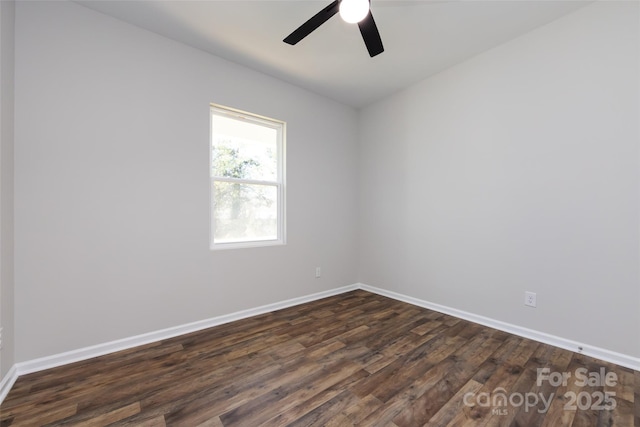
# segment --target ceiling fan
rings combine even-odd
[[[361,34],[370,56],[373,57],[383,52],[384,50],[379,32],[370,10],[370,0],[335,0],[330,4],[315,15],[286,37],[283,41],[291,45],[295,45],[332,17],[339,11],[342,18],[349,23],[358,23]]]

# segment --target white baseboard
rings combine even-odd
[[[18,376],[60,366],[151,343],[167,339],[227,323],[266,313],[298,305],[358,289],[356,284],[291,299],[233,313],[143,334],[62,353],[15,364]]]
[[[84,360],[197,331],[227,323],[313,301],[359,289],[432,310],[540,342],[552,345],[636,370],[640,370],[640,358],[634,357],[522,327],[405,295],[360,283],[262,306],[208,319],[96,345],[15,364],[0,382],[0,405],[19,376]]]
[[[19,375],[18,376],[17,366],[14,364],[0,382],[0,404],[2,403],[17,379]]]
[[[448,307],[394,292],[359,283],[357,284],[360,289],[414,305],[432,310],[476,323],[526,338],[582,354],[632,369],[640,371],[640,358],[630,356],[587,344],[578,342],[549,334],[515,325],[479,315]]]

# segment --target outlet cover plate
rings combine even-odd
[[[537,298],[536,293],[527,291],[526,293],[525,291],[525,300],[524,304],[527,306],[533,307],[537,307]]]

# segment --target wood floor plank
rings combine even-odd
[[[357,383],[368,375],[364,370],[358,370],[357,372],[334,385],[314,395],[307,400],[302,400],[292,408],[281,411],[278,415],[263,423],[262,426],[269,427],[279,427],[284,425],[288,425],[324,404],[345,390],[350,388],[352,384]]]
[[[477,382],[471,378],[463,387],[459,389],[457,393],[442,406],[439,409],[434,416],[430,417],[424,427],[438,427],[450,425],[457,426],[471,423],[475,423],[476,419],[474,418],[470,407],[465,404],[465,396],[470,395],[475,395],[482,388],[483,384]]]
[[[326,426],[335,416],[340,416],[342,411],[358,401],[357,396],[353,395],[349,390],[345,390],[325,403],[296,420],[289,425],[290,427],[315,426]]]
[[[14,417],[11,425],[15,426],[30,425],[44,425],[57,422],[73,415],[77,413],[77,404],[72,404],[53,408],[48,408],[39,410],[30,408],[23,413],[19,413]]]
[[[591,404],[596,393],[603,391],[603,387],[599,385],[594,385],[588,384],[580,387],[577,403],[580,410],[577,410],[571,427],[602,426],[607,426],[611,425],[613,414],[609,411],[595,410]],[[599,365],[594,359],[579,355],[575,358],[580,360],[589,372],[597,372]],[[591,408],[580,408],[581,404],[586,402],[586,406],[591,406]],[[581,398],[587,395],[589,396],[589,401]],[[622,408],[618,407],[617,410],[618,413]]]
[[[371,376],[367,381],[363,381],[356,390],[356,392],[362,394],[364,389],[366,394],[372,394],[382,401],[387,402],[395,396],[401,394],[415,383],[417,378],[427,375],[430,369],[439,364],[465,343],[463,339],[457,340],[451,339],[447,340],[447,337],[443,337],[444,341],[437,340],[429,341],[423,346],[416,348],[415,351],[403,358],[398,359],[383,370]],[[439,346],[437,345],[445,341],[448,345]]]
[[[102,408],[86,412],[78,412],[65,418],[46,424],[38,424],[36,425],[57,426],[85,426],[89,427],[98,426],[106,426],[126,418],[140,413],[140,402],[134,402],[132,403],[124,404],[124,406],[109,405]]]
[[[166,423],[163,415],[149,420],[141,422],[136,426],[138,427],[166,427]],[[112,423],[111,425],[112,427],[117,423]],[[218,425],[221,426],[221,424]]]
[[[351,406],[345,409],[342,413],[349,421],[353,425],[357,425],[361,423],[364,418],[365,418],[377,409],[383,405],[381,401],[375,397],[370,395],[359,400]]]
[[[567,405],[571,400],[567,397],[567,393],[579,393],[581,389],[577,386],[575,381],[567,381],[566,385],[560,385],[556,388],[555,397],[550,406],[541,423],[541,427],[570,426],[573,422],[576,411],[568,408]],[[583,367],[574,355],[566,371],[573,375],[576,369]]]
[[[197,425],[196,427],[224,427],[218,416],[213,418],[208,420],[202,423]]]
[[[483,401],[479,397],[483,395],[493,396],[502,391],[506,394],[510,391],[524,370],[526,364],[540,344],[530,340],[520,338],[510,342],[506,342],[484,363],[480,365],[482,370],[489,363],[499,362],[489,377],[485,379],[486,371],[479,377],[485,380],[483,386],[468,399],[469,406],[450,421],[451,425],[459,424],[463,425],[471,423],[476,426],[486,425],[496,410],[501,411],[511,409],[493,405],[489,406],[482,405]],[[473,379],[479,376],[477,372]],[[514,349],[513,344],[518,344]]]
[[[285,411],[323,391],[357,372],[361,370],[360,365],[347,361],[335,365],[328,369],[322,368],[307,377],[300,377],[299,381],[293,381],[281,386],[262,396],[223,414],[220,418],[225,426],[257,425],[274,417],[280,412]]]
[[[640,371],[634,371],[635,384],[634,391],[634,401],[633,399],[634,407],[634,427],[640,427]]]
[[[400,427],[407,426],[424,425],[443,406],[450,400],[465,383],[471,379],[477,367],[485,361],[499,346],[500,342],[492,338],[492,333],[484,330],[465,345],[462,353],[449,356],[442,364],[447,366],[447,374],[440,379],[436,384],[411,403],[409,407],[392,421]]]
[[[358,290],[84,361],[20,377],[0,407],[0,427],[52,425],[178,427],[283,426],[447,426],[605,426],[640,427],[640,373],[631,370],[364,291]],[[617,374],[618,382],[610,385],[577,386],[574,382],[559,386],[537,382],[538,368],[558,372],[575,372],[579,367],[593,373],[602,369]],[[505,413],[467,398],[503,390],[507,395],[515,393],[555,396],[546,412],[540,412],[541,402],[529,408],[509,406]],[[567,393],[615,393],[616,409],[604,411],[593,408],[567,408]]]
[[[547,381],[542,382],[539,386],[537,379],[539,374],[537,370],[539,365],[535,364],[528,364],[527,366],[531,371],[536,370],[535,376],[536,380],[531,384],[529,389],[524,393],[526,402],[524,410],[519,410],[513,419],[515,424],[537,426],[541,424],[549,408],[549,400],[554,396],[557,389]],[[556,372],[560,373],[567,372],[567,370],[572,358],[572,353],[566,350],[558,348],[553,348],[550,359],[546,364],[551,372]]]

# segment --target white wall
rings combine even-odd
[[[413,297],[637,357],[640,353],[639,218],[639,31],[637,2],[605,2],[587,7],[478,56],[363,110],[360,117],[361,198],[360,259],[360,281]],[[537,292],[538,308],[534,310],[523,305],[525,290]]]
[[[591,6],[463,63],[361,112],[358,124],[355,111],[279,81],[66,2],[19,2],[16,7],[15,200],[15,362],[20,362],[329,289],[359,281],[418,298],[628,354],[640,356],[639,233],[638,6],[609,2]],[[288,121],[288,246],[213,252],[208,250],[208,106],[211,101]],[[14,238],[5,224],[13,194],[4,174],[10,174],[4,136],[2,142],[2,245]],[[5,297],[14,289],[3,279],[1,291],[5,335],[14,307]],[[538,309],[522,306],[524,290],[538,292]],[[2,92],[2,128],[13,107]],[[9,368],[6,335],[1,372]],[[323,279],[314,279],[315,266],[323,266]],[[12,264],[3,253],[2,274]]]
[[[0,325],[3,329],[2,334],[2,349],[0,349],[0,379],[4,377],[14,363],[14,264],[13,251],[14,240],[13,223],[13,161],[14,139],[14,39],[15,4],[13,1],[0,1]]]
[[[60,2],[19,2],[16,8],[15,200],[16,362],[24,361],[326,290],[356,282],[357,117],[354,110],[282,82],[123,23],[72,3]],[[211,101],[287,121],[287,214],[288,242],[287,246],[213,252],[209,251],[209,188],[208,167],[209,105]],[[315,266],[322,266],[323,278],[315,279]]]

